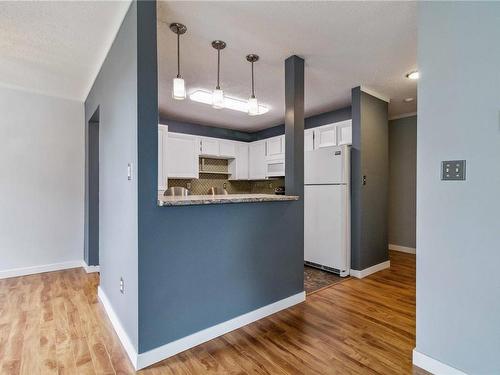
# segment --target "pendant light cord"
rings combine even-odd
[[[252,98],[255,98],[254,89],[254,62],[252,62],[251,65],[251,70],[252,86]]]
[[[181,78],[180,73],[180,35],[181,34],[177,33],[177,48],[178,52],[177,61],[177,65],[178,69],[177,78]]]
[[[220,78],[219,80],[220,72],[220,49],[217,49],[218,53],[218,57],[217,72],[217,84],[216,89],[220,89]]]

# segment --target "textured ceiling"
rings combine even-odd
[[[160,2],[158,6],[158,22],[160,112],[162,116],[240,130],[257,130],[281,123],[284,118],[284,60],[295,53],[305,59],[305,107],[307,116],[350,105],[350,88],[362,85],[392,100],[389,105],[390,117],[416,111],[416,101],[405,103],[403,99],[409,97],[416,98],[416,83],[405,78],[406,73],[416,68],[416,2],[183,2]],[[176,36],[168,28],[169,22],[182,22],[189,28],[181,40],[182,74],[186,81],[188,93],[198,88],[214,89],[216,77],[216,53],[209,44],[213,39],[223,39],[229,46],[221,53],[221,85],[226,94],[246,99],[250,89],[250,67],[244,56],[249,53],[257,53],[262,59],[255,64],[256,84],[256,95],[261,102],[272,108],[267,114],[253,117],[228,110],[218,110],[189,100],[175,101],[171,98],[171,80],[176,74]]]
[[[88,92],[130,4],[130,1],[115,1],[27,2],[13,1],[11,2],[0,2],[0,84],[55,96],[81,100],[85,99]]]

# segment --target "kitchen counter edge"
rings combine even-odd
[[[300,196],[264,194],[230,194],[228,195],[201,195],[179,196],[162,197],[158,199],[158,206],[164,207],[167,206],[180,206],[199,205],[220,204],[243,203],[253,203],[281,201],[297,201]]]

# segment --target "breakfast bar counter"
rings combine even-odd
[[[250,203],[282,201],[296,201],[300,197],[296,196],[267,194],[231,194],[227,195],[199,195],[177,196],[159,196],[158,201],[158,206],[176,206],[199,205],[219,204],[240,203]]]

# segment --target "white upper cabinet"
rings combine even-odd
[[[168,144],[167,146],[168,134],[168,126],[164,125],[159,125],[158,128],[158,190],[165,190],[167,187],[167,160],[166,162],[167,154],[167,150]]]
[[[315,149],[324,147],[335,146],[337,145],[336,126],[334,123],[329,125],[322,126],[314,129],[314,147]]]
[[[312,151],[314,148],[314,130],[312,129],[306,129],[304,133],[304,150],[307,151]]]
[[[167,178],[199,178],[199,139],[193,136],[175,133],[169,133],[167,144]]]
[[[221,157],[234,158],[236,155],[236,143],[232,141],[220,140],[219,143],[219,156]]]
[[[284,136],[279,136],[270,138],[265,140],[266,144],[266,156],[268,160],[279,159],[283,158],[284,157],[285,149],[285,136],[283,135]]]
[[[347,120],[336,124],[337,126],[337,145],[351,145],[352,143],[352,120]]]
[[[229,160],[228,165],[228,170],[230,174],[229,180],[249,180],[249,144],[244,142],[234,142],[235,151],[236,153],[234,158]]]
[[[160,125],[158,129],[158,189],[167,189],[167,178],[179,178],[192,179],[199,178],[199,156],[228,159],[229,180],[261,180],[271,177],[285,176],[285,135],[278,136],[250,143],[207,137],[200,137],[191,135],[175,133],[168,133],[168,127]],[[325,147],[352,143],[352,120],[347,120],[310,129],[304,130],[304,151],[310,151]]]
[[[234,141],[219,139],[215,138],[203,137],[200,141],[200,155],[209,157],[218,158],[234,158],[236,154],[236,149]]]
[[[219,156],[219,141],[218,139],[210,138],[201,138],[201,145],[200,154],[204,156]]]
[[[339,122],[318,127],[313,129],[309,129],[305,131],[305,137],[304,142],[306,152],[307,151],[324,147],[344,145],[348,145],[352,144],[352,120],[347,120],[345,121]]]
[[[249,148],[249,179],[253,180],[264,179],[266,178],[266,141],[257,141],[250,143]]]

